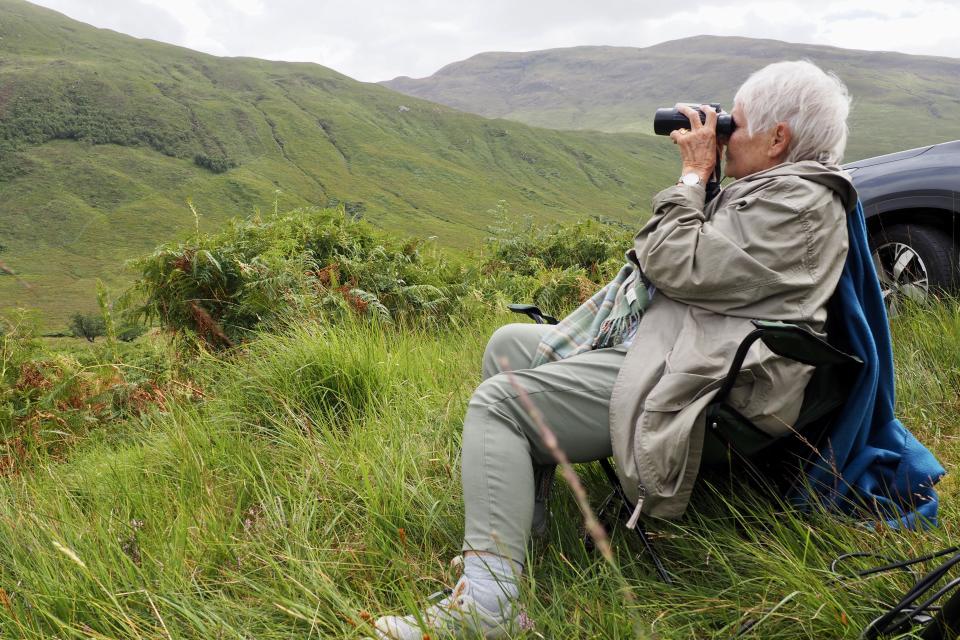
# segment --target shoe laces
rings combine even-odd
[[[427,597],[428,602],[438,603],[446,598],[450,598],[454,592],[454,588],[445,588],[431,594]],[[457,555],[452,558],[449,563],[449,568],[454,571],[458,571],[462,574],[464,563],[463,555]],[[460,584],[458,580],[457,587]]]
[[[474,614],[467,607],[466,591],[469,587],[469,582],[463,577],[452,589],[445,589],[430,595],[429,600],[435,602],[422,613],[424,621],[432,625],[451,623],[453,619],[463,619]]]

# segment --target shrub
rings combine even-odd
[[[513,273],[533,275],[544,268],[561,270],[573,268],[580,268],[594,281],[614,276],[624,261],[624,253],[631,245],[630,234],[618,226],[589,219],[570,224],[541,227],[510,225],[498,229],[499,233],[487,239],[486,246],[489,265],[507,269]]]
[[[397,241],[373,230],[368,224],[349,217],[342,209],[302,209],[261,220],[234,220],[218,235],[200,236],[190,242],[162,247],[152,255],[133,262],[140,275],[135,286],[143,297],[141,313],[176,331],[189,331],[215,347],[232,346],[259,325],[293,311],[322,316],[333,322],[347,314],[376,317],[387,322],[429,323],[453,319],[462,306],[470,273],[441,255],[421,256],[418,241]]]
[[[141,336],[146,332],[146,327],[139,323],[131,322],[122,324],[117,331],[117,339],[124,342],[132,342]]]
[[[204,154],[198,154],[194,156],[194,163],[200,167],[208,170],[216,174],[224,173],[230,169],[236,167],[237,163],[227,158],[212,158]]]
[[[193,397],[194,387],[173,381],[173,361],[170,351],[162,341],[144,342],[119,348],[93,347],[78,347],[72,342],[51,348],[35,337],[35,330],[16,319],[8,319],[0,332],[0,476],[17,472],[50,455],[58,456],[93,430],[156,409],[163,410],[172,399]]]
[[[302,209],[261,220],[234,220],[221,233],[159,248],[154,254],[133,262],[140,275],[136,286],[144,301],[139,312],[172,330],[194,334],[213,347],[233,346],[263,324],[293,313],[339,322],[349,315],[375,317],[386,323],[412,323],[422,326],[445,326],[466,319],[475,309],[531,300],[558,316],[577,306],[614,276],[623,263],[631,237],[623,226],[597,219],[537,229],[526,220],[511,220],[504,202],[491,212],[498,224],[470,270],[440,250],[421,251],[422,241],[397,239],[375,230],[341,206],[335,209]]]
[[[77,312],[72,315],[68,326],[75,337],[81,337],[92,343],[96,338],[106,335],[106,325],[102,316],[97,314],[85,314]]]
[[[552,315],[562,315],[576,307],[614,277],[625,261],[624,253],[631,245],[632,233],[623,224],[598,218],[572,223],[535,227],[529,218],[512,218],[505,203],[501,201],[496,208],[489,211],[494,220],[484,247],[484,259],[481,269],[488,279],[488,287],[504,292],[515,301],[532,301]]]

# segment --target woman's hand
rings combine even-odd
[[[716,165],[718,148],[717,143],[716,128],[718,115],[714,109],[707,105],[700,106],[706,115],[705,122],[701,123],[699,114],[686,104],[677,104],[675,108],[688,117],[691,124],[691,130],[679,129],[671,132],[670,137],[679,146],[682,163],[681,176],[690,173],[695,173],[700,176],[703,184],[707,183],[712,176]]]

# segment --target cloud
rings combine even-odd
[[[957,36],[957,26],[960,22],[960,6],[943,2],[916,2],[911,12],[903,13],[900,7],[890,7],[879,15],[865,12],[861,15],[844,19],[838,19],[825,23],[818,32],[818,39],[855,49],[895,51],[918,54],[960,56],[960,40]]]
[[[148,38],[181,45],[186,33],[184,26],[174,15],[160,7],[138,0],[42,0],[35,3],[66,14],[75,19],[98,27],[110,29],[140,38]]]
[[[140,2],[148,4],[165,11],[179,22],[183,30],[183,35],[180,42],[176,43],[186,47],[218,55],[231,55],[231,48],[211,34],[214,21],[204,5],[209,3],[199,3],[192,0],[139,0]]]
[[[853,10],[845,10],[826,15],[826,22],[866,19],[886,19],[890,17],[878,11],[855,9]]]
[[[349,0],[35,0],[78,19],[134,35],[153,38],[217,54],[319,63],[361,80],[375,81],[402,75],[427,76],[447,64],[486,51],[524,51],[589,44],[640,47],[699,34],[732,35],[864,49],[879,49],[960,57],[960,40],[954,33],[960,21],[960,7],[942,0],[913,0],[906,11],[901,0],[806,0],[802,5],[785,0],[686,0],[682,3],[653,0],[523,0],[469,0]]]
[[[249,16],[260,16],[265,12],[266,6],[262,0],[226,0],[226,5],[232,9]]]

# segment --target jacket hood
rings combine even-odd
[[[794,176],[821,184],[835,191],[840,197],[846,211],[849,212],[855,209],[858,199],[858,195],[850,174],[837,165],[826,165],[813,161],[803,161],[792,163],[784,163],[763,171],[758,172],[742,178],[736,182],[746,183],[751,181],[783,176]]]

